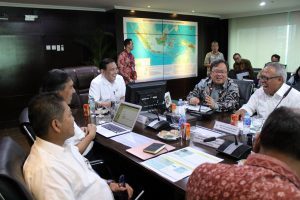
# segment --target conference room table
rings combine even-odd
[[[128,180],[136,180],[132,182],[139,182],[141,186],[146,192],[151,190],[151,193],[157,193],[155,194],[151,194],[150,197],[142,199],[150,199],[154,198],[159,199],[184,199],[187,184],[189,176],[176,182],[172,182],[162,177],[152,170],[146,168],[140,164],[143,160],[125,151],[130,148],[109,138],[107,138],[97,133],[95,140],[95,142],[101,146],[100,154],[105,155],[105,160],[109,165],[113,167],[115,171],[120,171],[120,173],[129,174]],[[137,122],[132,132],[134,132],[153,139],[158,140],[175,147],[175,150],[190,146],[192,142],[188,140],[183,140],[179,139],[174,141],[169,141],[161,140],[157,135],[159,132],[145,126],[144,124]],[[216,120],[228,123],[230,122],[230,117],[231,113],[215,113],[207,117],[199,119],[198,117],[196,124],[203,127],[212,129]],[[203,145],[193,143],[194,148],[223,159],[225,159],[221,162],[230,163],[235,163],[235,161],[219,153],[213,148]],[[82,111],[80,109],[74,112],[76,121],[81,125],[85,125],[88,122],[81,119],[83,119]]]

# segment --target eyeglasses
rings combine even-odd
[[[221,74],[222,75],[227,74],[227,71],[222,71],[214,70],[216,71],[211,71],[216,74]]]
[[[267,77],[265,76],[260,76],[260,79],[264,81],[269,81],[271,79],[277,78],[282,76],[279,76]]]

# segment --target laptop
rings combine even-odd
[[[129,103],[125,102],[121,102],[118,108],[112,121],[112,122],[107,123],[100,125],[97,126],[97,133],[104,136],[108,138],[111,137],[126,133],[132,131],[133,128],[136,122],[140,112],[142,108],[142,106]]]

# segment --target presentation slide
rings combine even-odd
[[[180,78],[193,77],[197,76],[197,70],[198,62],[197,58],[198,52],[198,29],[197,22],[180,21],[159,19],[137,18],[133,18],[123,17],[124,39],[131,38],[134,44],[134,49],[131,53],[135,56],[136,69],[138,76],[137,82],[174,79]]]

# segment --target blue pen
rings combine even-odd
[[[119,184],[121,187],[125,187],[125,176],[124,175],[120,175],[119,180]]]

